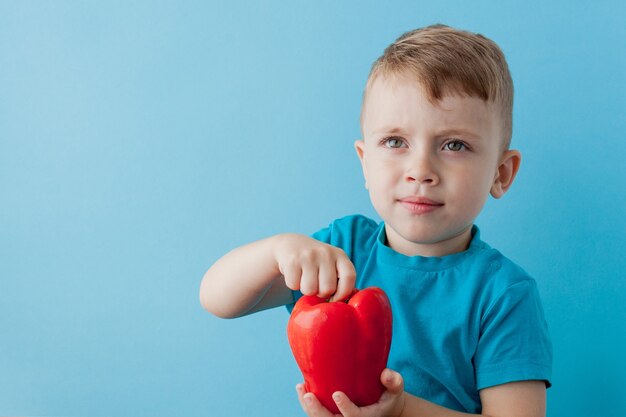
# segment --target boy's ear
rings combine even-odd
[[[367,178],[367,174],[364,159],[365,144],[363,140],[359,139],[354,142],[354,146],[361,164],[362,169],[365,180],[365,188],[368,189]]]
[[[521,161],[521,153],[516,150],[507,150],[502,155],[498,166],[490,192],[494,198],[501,198],[509,189],[519,169]]]

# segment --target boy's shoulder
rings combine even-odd
[[[379,224],[378,222],[361,214],[351,214],[339,218],[333,221],[331,225],[340,230],[350,230],[357,229],[374,230],[378,228]]]
[[[316,234],[326,234],[337,237],[343,236],[370,235],[376,232],[381,225],[374,220],[360,214],[353,214],[341,217],[334,220],[326,227],[317,232]]]
[[[326,227],[313,234],[312,237],[318,240],[341,248],[351,257],[355,251],[361,252],[366,248],[372,246],[379,235],[382,224],[361,214],[354,214],[341,217],[334,220]]]
[[[506,291],[512,287],[520,285],[526,285],[532,287],[536,286],[535,280],[525,269],[498,250],[481,241],[481,244],[474,254],[474,258],[472,263],[474,267],[480,270],[479,275],[484,281],[482,284],[496,292],[502,292]]]

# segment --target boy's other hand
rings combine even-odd
[[[287,287],[293,290],[299,290],[305,295],[316,295],[322,298],[329,298],[333,301],[343,300],[349,297],[355,287],[356,272],[352,263],[343,250],[334,246],[321,242],[307,236],[295,234],[283,234],[275,243],[273,253],[280,272],[283,276]]]
[[[381,381],[386,389],[377,403],[363,407],[357,407],[343,392],[334,392],[333,398],[341,414],[335,415],[326,409],[312,393],[306,393],[303,384],[298,384],[296,387],[300,403],[305,413],[310,417],[332,417],[336,416],[351,417],[397,417],[401,416],[404,408],[405,398],[403,378],[400,374],[387,368],[381,373]]]

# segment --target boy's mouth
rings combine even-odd
[[[444,204],[440,202],[424,197],[407,197],[399,199],[399,201],[407,210],[413,214],[426,214],[434,211],[443,206]]]

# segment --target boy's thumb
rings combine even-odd
[[[381,375],[381,382],[386,389],[394,393],[404,391],[404,384],[402,376],[398,373],[388,368],[386,368]]]

